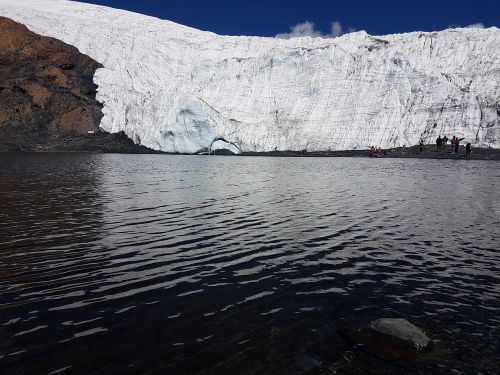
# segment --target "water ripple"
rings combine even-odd
[[[137,373],[302,373],[295,364],[308,357],[330,369],[343,366],[345,374],[374,373],[369,361],[344,361],[350,348],[335,332],[344,323],[389,315],[408,318],[450,344],[460,360],[445,369],[465,373],[476,373],[480,364],[482,373],[500,372],[497,357],[500,333],[500,256],[499,250],[500,204],[500,165],[486,161],[379,160],[359,159],[178,157],[155,155],[4,155],[0,155],[0,336],[0,369],[2,373]],[[467,176],[458,182],[453,181],[453,176]],[[398,373],[389,366],[383,373]],[[474,357],[465,356],[474,347]]]

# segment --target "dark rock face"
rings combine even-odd
[[[95,99],[97,86],[93,82],[94,73],[101,65],[87,56],[80,53],[76,48],[55,39],[41,36],[30,31],[24,26],[9,19],[0,17],[0,148],[30,150],[52,144],[59,137],[83,135],[91,131],[98,131],[100,121],[102,117],[102,105]]]
[[[40,145],[31,151],[46,152],[83,152],[106,153],[148,154],[155,153],[163,153],[163,152],[152,150],[144,146],[136,145],[123,131],[116,133],[109,133],[100,131],[94,134],[90,134],[70,136],[60,137],[56,139],[49,145]]]

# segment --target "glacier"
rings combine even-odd
[[[362,149],[374,144],[385,148],[417,144],[421,138],[431,144],[438,135],[465,137],[466,142],[485,147],[500,148],[500,30],[496,28],[482,29],[457,28],[436,32],[416,32],[374,37],[362,31],[331,39],[304,37],[288,39],[240,36],[223,36],[136,13],[66,0],[0,0],[0,14],[23,24],[36,33],[56,38],[74,46],[105,66],[96,72],[94,82],[99,86],[97,99],[104,105],[101,129],[111,132],[123,131],[136,143],[158,150],[173,152],[194,153],[207,148],[227,148],[236,153],[243,151]]]

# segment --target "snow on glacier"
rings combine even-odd
[[[429,143],[439,135],[457,135],[476,145],[500,147],[500,30],[496,28],[484,29],[452,29],[439,32],[417,32],[376,37],[361,31],[333,39],[303,37],[286,40],[274,38],[222,36],[135,13],[65,0],[0,0],[0,14],[22,23],[35,32],[60,39],[103,64],[104,68],[97,71],[94,80],[98,87],[98,100],[104,104],[101,128],[111,132],[123,131],[137,143],[159,150],[174,152],[194,152],[210,146],[238,151],[360,149],[372,144],[388,147],[416,144],[422,136]]]

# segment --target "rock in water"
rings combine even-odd
[[[432,346],[432,342],[422,330],[409,322],[405,319],[399,318],[382,318],[374,321],[370,324],[370,328],[381,335],[382,335],[396,345],[400,345],[405,347],[417,349],[417,351],[426,350]]]
[[[297,356],[294,361],[295,366],[304,372],[308,372],[318,368],[321,366],[321,362],[314,358],[305,354],[300,354],[302,355]]]
[[[444,344],[438,341],[434,342],[419,328],[404,319],[396,318],[385,318],[367,322],[356,322],[341,329],[339,331],[343,338],[355,345],[359,348],[379,358],[404,367],[425,367],[443,363],[447,360],[448,354],[448,350]]]

